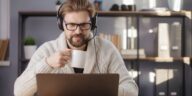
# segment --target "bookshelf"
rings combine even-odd
[[[182,47],[183,45],[182,52],[182,57],[184,57],[186,55],[184,51],[185,49],[186,44],[185,43],[185,30],[186,24],[185,26],[186,20],[184,19],[189,18],[191,18],[191,12],[189,11],[174,12],[172,11],[159,12],[149,11],[135,11],[131,12],[125,11],[98,11],[98,17],[132,17],[136,17],[137,21],[136,22],[137,26],[136,26],[138,30],[138,36],[141,35],[139,34],[141,30],[139,30],[139,26],[140,18],[144,17],[155,18],[180,18],[182,21],[182,31],[183,33],[181,37],[182,37]],[[19,35],[21,35],[19,41],[19,42],[22,41],[25,33],[24,31],[25,29],[24,24],[27,18],[30,17],[56,17],[56,12],[52,11],[51,12],[47,11],[21,11],[23,12],[19,12]],[[140,46],[140,38],[138,37],[137,39],[137,43],[138,49]],[[127,18],[126,19],[127,22]],[[21,45],[20,43],[19,45]],[[139,53],[138,51],[137,53]],[[192,47],[192,44],[191,45]]]

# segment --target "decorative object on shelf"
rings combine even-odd
[[[115,45],[118,50],[121,50],[122,49],[121,44],[121,40],[122,38],[117,34],[106,34],[101,32],[100,34],[99,32],[99,37],[102,38],[106,39],[110,41]]]
[[[175,11],[181,11],[181,10],[183,6],[183,0],[168,0],[168,5],[170,10]]]
[[[117,4],[113,4],[111,8],[110,7],[110,11],[119,11],[119,5]]]
[[[122,4],[121,7],[121,11],[128,11],[128,9],[126,5],[124,4]]]
[[[129,11],[136,11],[136,5],[127,5],[128,12]]]
[[[128,40],[127,35],[128,33],[126,29],[124,29],[122,33],[122,37],[121,35],[122,40],[121,45],[122,43],[121,47],[123,51],[124,50],[128,49]]]
[[[123,5],[122,3],[123,6],[122,5],[121,7],[121,10],[124,11],[136,11],[136,7],[135,0],[123,0]],[[122,8],[123,7],[124,7],[124,5],[126,6],[126,10],[124,10],[124,8]]]
[[[170,34],[171,38],[170,36],[170,41],[171,45],[170,43],[171,47],[170,46],[171,53],[171,57],[180,58],[181,56],[181,41],[182,37],[181,39],[182,32],[181,34],[182,30],[180,22],[173,22],[170,27]]]
[[[130,44],[130,49],[128,46],[128,48],[124,50],[121,50],[121,54],[128,57],[129,58],[137,58],[137,53],[139,56],[139,58],[145,58],[146,57],[144,49],[139,49],[135,48],[136,44],[136,41],[135,43],[137,36],[138,38],[137,34],[138,36],[137,31],[137,29],[133,26],[131,26],[128,30],[128,34],[127,37],[128,35],[128,40],[130,40],[129,44],[127,45],[129,46]]]
[[[157,7],[156,0],[149,0],[149,9],[155,9]]]
[[[162,7],[158,7],[157,4],[158,3],[157,0],[143,0],[143,2],[142,6],[141,11],[152,11],[159,12],[163,12],[168,10],[168,8],[163,6]]]
[[[56,4],[55,2],[56,6],[56,12],[58,10],[61,4],[61,1],[60,0],[56,0]]]
[[[131,42],[130,43],[131,47],[130,45],[131,49],[136,49],[134,48],[136,43],[135,44],[135,40],[137,37],[137,31],[134,26],[130,26],[132,27],[128,29],[128,39],[129,37]]]
[[[97,11],[101,11],[102,9],[102,0],[94,0],[94,4],[95,8]]]
[[[169,36],[169,27],[168,23],[159,23],[158,26],[158,57],[165,58],[169,58],[170,56],[170,48],[169,39],[170,41]]]
[[[33,37],[29,36],[30,37],[26,37],[24,40],[24,47],[25,59],[30,59],[35,51],[36,51],[37,46]]]

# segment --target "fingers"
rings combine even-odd
[[[70,56],[71,56],[71,51],[73,50],[69,49],[65,49],[60,51],[62,55],[67,56],[65,55]]]
[[[70,62],[71,57],[68,55],[62,55],[58,56],[58,57],[57,61],[55,65],[58,67],[62,67],[66,64]]]
[[[69,62],[71,58],[71,49],[66,49],[63,51],[61,51],[61,58],[60,58],[62,62],[66,63],[65,64]]]
[[[47,58],[47,60],[46,60],[48,64],[49,65],[55,68],[62,67],[66,64],[69,63],[70,59],[71,61],[71,49],[64,49],[64,50],[57,52]]]
[[[60,60],[60,63],[66,64],[70,62],[71,58],[70,56],[62,56]]]

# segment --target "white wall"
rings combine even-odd
[[[0,39],[5,39],[9,38],[10,28],[10,6],[9,8],[10,3],[8,2],[11,0],[0,0]]]

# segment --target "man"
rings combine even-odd
[[[45,43],[41,46],[37,50],[32,57],[25,71],[19,76],[15,82],[14,91],[14,96],[33,96],[37,91],[36,78],[36,74],[41,73],[98,73],[118,73],[120,77],[119,85],[119,89],[118,96],[138,96],[138,90],[137,86],[129,74],[126,68],[123,60],[121,56],[118,51],[112,43],[108,41],[93,35],[92,32],[95,28],[93,16],[95,15],[95,10],[91,3],[87,0],[66,0],[66,2],[62,5],[58,11],[58,21],[60,29],[64,31],[56,40],[50,41]],[[71,51],[75,49],[76,50],[83,50],[87,52],[86,60],[84,69],[75,69],[70,66],[71,55]]]

